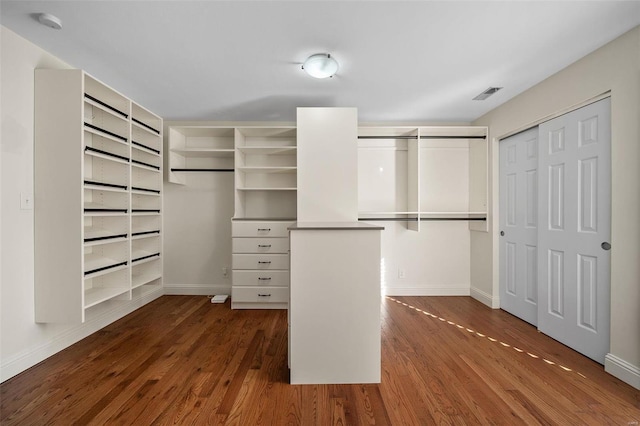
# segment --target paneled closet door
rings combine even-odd
[[[517,134],[501,141],[499,146],[500,154],[500,251],[500,302],[501,308],[536,326],[538,311],[537,243],[538,207],[538,127]]]
[[[611,171],[610,148],[610,99],[605,99],[541,124],[539,128],[539,151],[540,199],[538,241],[540,290],[538,308],[538,329],[600,363],[604,363],[605,356],[609,350],[610,316],[610,191]]]

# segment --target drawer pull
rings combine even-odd
[[[261,231],[265,231],[267,232],[271,230],[271,228],[259,228],[256,230]]]
[[[258,264],[271,264],[271,261],[258,261]]]
[[[258,277],[258,280],[261,281],[270,281],[271,279],[271,277]]]
[[[272,295],[270,294],[260,294],[259,292],[258,296],[261,297],[269,297]]]
[[[271,244],[260,244],[259,243],[258,248],[271,248]]]

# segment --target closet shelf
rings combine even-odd
[[[185,157],[224,157],[234,157],[234,149],[220,148],[182,148],[180,149],[177,148],[169,150],[174,153],[179,154]]]
[[[98,276],[114,272],[126,268],[129,262],[125,260],[118,260],[94,254],[87,254],[84,258],[84,275],[85,279],[94,278]]]
[[[84,213],[116,213],[125,214],[128,212],[128,208],[124,207],[114,206],[107,206],[97,203],[88,202],[84,204]]]
[[[152,238],[160,236],[160,230],[153,230],[149,231],[145,231],[133,232],[132,235],[132,239],[135,240],[148,238]]]
[[[238,170],[245,173],[258,173],[262,174],[279,173],[294,173],[297,171],[297,167],[282,167],[278,166],[262,167],[258,167],[244,166],[242,167],[237,167],[237,171]]]
[[[239,187],[235,189],[239,190],[237,191],[297,191],[297,187]]]
[[[147,188],[139,187],[132,187],[131,189],[131,193],[134,194],[152,196],[160,196],[160,190],[151,189]]]
[[[116,232],[108,230],[100,229],[93,230],[91,229],[85,229],[84,234],[84,247],[127,241],[128,234],[125,232]]]
[[[155,136],[159,136],[160,135],[160,131],[150,126],[139,120],[134,117],[132,117],[132,124],[136,127],[145,131]]]
[[[144,162],[137,160],[132,159],[131,162],[132,166],[144,169],[155,171],[160,171],[160,166],[158,166]]]
[[[126,185],[123,185],[107,183],[94,181],[84,180],[84,189],[93,190],[107,191],[116,192],[121,192],[126,193],[128,188]]]
[[[85,130],[89,131],[92,133],[98,134],[100,136],[106,137],[113,140],[122,142],[126,143],[128,139],[127,138],[116,133],[102,128],[86,122],[84,122]]]
[[[241,152],[246,154],[255,155],[294,155],[297,151],[297,147],[293,146],[241,146],[236,149]]]
[[[160,273],[156,272],[154,273],[136,274],[132,274],[132,288],[136,288],[144,285],[161,278],[162,276]]]
[[[85,290],[84,295],[84,307],[85,309],[126,293],[129,291],[129,287],[96,287]]]
[[[102,101],[90,95],[85,93],[84,95],[86,103],[98,108],[114,117],[115,117],[126,122],[128,116],[125,112],[121,111]]]
[[[159,156],[160,156],[160,150],[155,149],[141,143],[134,140],[131,140],[132,148],[133,148],[152,155]]]
[[[121,155],[110,153],[110,152],[91,147],[92,146],[85,146],[85,154],[95,157],[101,158],[123,164],[129,164],[129,158]]]
[[[132,253],[132,265],[137,265],[155,260],[156,259],[160,258],[160,252],[151,252],[143,250],[134,250]]]

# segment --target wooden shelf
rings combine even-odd
[[[297,147],[293,146],[242,146],[237,148],[238,151],[246,154],[255,155],[294,155],[297,151]]]
[[[246,173],[259,173],[263,174],[276,173],[296,173],[298,167],[282,167],[278,166],[258,167],[249,167],[246,166],[242,167],[237,167],[236,169],[241,172]]]

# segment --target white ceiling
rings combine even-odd
[[[83,69],[168,120],[294,121],[297,106],[353,106],[358,108],[360,122],[469,122],[631,29],[640,24],[640,1],[268,1],[1,1],[1,23],[75,67]],[[331,53],[341,64],[337,75],[333,79],[313,80],[300,69],[305,57],[315,53]],[[64,29],[57,31],[39,24],[34,15],[40,12],[52,13],[63,21]],[[472,101],[473,97],[492,85],[505,88],[486,101]]]

